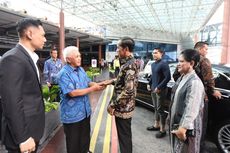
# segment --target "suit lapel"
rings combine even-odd
[[[17,43],[16,48],[18,48],[18,50],[20,50],[25,56],[28,60],[33,69],[35,76],[36,74],[37,81],[40,87],[40,82],[38,76],[36,68],[32,59],[27,51],[19,44],[18,45]]]

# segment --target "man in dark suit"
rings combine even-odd
[[[0,91],[2,99],[3,121],[3,142],[5,146],[9,153],[27,153],[36,152],[37,146],[38,143],[43,134],[45,121],[45,117],[44,106],[40,82],[38,69],[36,63],[38,59],[38,55],[34,51],[37,49],[42,49],[46,40],[45,36],[45,32],[40,21],[28,18],[24,18],[19,21],[17,26],[17,30],[19,37],[19,43],[12,49],[4,54],[0,62]]]

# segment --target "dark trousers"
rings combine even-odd
[[[2,109],[1,96],[0,99],[0,141],[1,143],[2,135],[2,133],[1,135],[2,131]]]
[[[66,141],[67,153],[88,153],[89,149],[90,141],[90,117],[89,117],[79,122],[67,124],[63,124],[64,130],[66,137]]]
[[[203,113],[202,126],[202,132],[200,146],[201,153],[206,149],[205,142],[206,133],[207,129],[208,119],[208,103],[210,102],[206,101],[204,103]]]
[[[19,145],[16,144],[13,139],[9,129],[10,128],[6,127],[6,132],[3,134],[5,134],[4,136],[4,140],[3,142],[7,151],[9,152],[7,153],[21,153],[20,150]],[[36,153],[38,148],[39,142],[35,142],[36,144],[36,150],[33,152],[31,153]]]
[[[132,153],[132,137],[131,126],[131,122],[132,118],[127,119],[123,119],[121,118],[115,117],[116,124],[118,136],[119,141],[120,151],[122,153]]]
[[[152,92],[151,94],[155,109],[155,121],[160,122],[161,126],[163,126],[164,128],[166,121],[167,115],[168,114],[164,112],[168,109],[167,108],[168,105],[166,100],[167,92],[168,92],[167,88],[165,89],[161,89],[161,92],[160,93],[156,93]]]

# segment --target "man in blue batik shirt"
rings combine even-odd
[[[64,58],[67,63],[58,74],[58,83],[61,89],[61,99],[60,108],[61,120],[63,124],[64,130],[66,137],[66,141],[67,153],[90,153],[89,149],[90,141],[90,120],[91,110],[89,98],[88,93],[104,89],[105,87],[103,82],[99,83],[91,82],[86,73],[82,67],[80,67],[81,63],[81,55],[77,47],[73,46],[68,46],[70,47],[65,48],[63,52]]]
[[[51,87],[52,85],[56,85],[57,83],[57,75],[58,73],[61,69],[63,65],[61,60],[56,57],[58,57],[58,53],[56,49],[52,49],[50,52],[51,59],[50,57],[49,59],[45,61],[43,73],[44,75],[44,79],[45,83],[49,86],[47,87]]]

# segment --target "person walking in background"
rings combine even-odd
[[[102,58],[100,61],[100,65],[101,73],[105,67],[105,60]]]
[[[201,140],[201,148],[200,146],[201,153],[203,153],[206,151],[205,140],[206,133],[207,129],[208,115],[208,99],[210,96],[214,96],[216,99],[220,99],[221,97],[221,93],[217,90],[215,90],[215,83],[213,77],[211,65],[211,63],[210,61],[206,56],[208,52],[208,43],[200,41],[201,42],[197,42],[194,46],[194,49],[197,50],[200,56],[200,59],[199,64],[195,67],[195,71],[202,81],[205,88],[206,95],[204,101],[203,123],[202,135]],[[179,78],[181,74],[179,73],[177,67],[174,72],[173,77],[175,81]]]
[[[42,49],[46,41],[45,34],[41,21],[28,18],[22,18],[17,24],[17,30],[19,37],[19,43],[12,49],[4,54],[0,62],[0,91],[2,100],[3,120],[3,132],[3,142],[5,146],[9,153],[13,153],[36,152],[37,146],[38,148],[39,141],[43,134],[45,122],[44,104],[41,90],[41,86],[39,76],[39,72],[36,63],[38,59],[38,55],[34,51],[37,49]]]
[[[115,116],[115,120],[117,129],[118,136],[120,148],[120,152],[123,153],[132,153],[132,141],[131,122],[133,113],[135,106],[135,99],[137,87],[138,80],[138,76],[139,68],[137,63],[132,54],[135,44],[134,40],[132,38],[128,37],[124,37],[119,40],[117,46],[117,50],[121,63],[121,67],[118,75],[116,80],[117,81],[113,80],[109,83],[113,83],[115,84],[114,88],[114,92],[111,100],[109,105],[107,109],[109,114]]]
[[[57,75],[58,73],[61,69],[63,65],[61,60],[59,59],[58,58],[58,53],[56,49],[52,49],[50,52],[50,56],[51,56],[49,59],[45,61],[43,73],[44,77],[44,82],[49,86],[47,87],[52,87],[52,85],[57,85]]]
[[[67,64],[62,68],[58,75],[58,83],[61,89],[61,94],[60,113],[62,124],[63,122],[64,132],[66,137],[66,141],[67,153],[90,153],[89,149],[90,141],[90,120],[91,110],[89,98],[88,93],[104,89],[105,87],[103,83],[97,83],[91,82],[83,68],[81,66],[81,55],[77,47],[73,46],[70,46],[65,48],[63,52],[64,58]]]
[[[113,66],[115,71],[115,77],[117,77],[118,73],[119,75],[120,67],[120,63],[119,56],[117,55],[115,55],[115,58],[113,62]]]
[[[172,103],[169,114],[170,122],[169,130],[170,130],[171,153],[199,153],[200,149],[200,142],[202,131],[202,125],[203,103],[205,92],[204,87],[200,79],[197,75],[194,70],[198,63],[200,58],[199,54],[196,50],[188,49],[181,52],[179,59],[178,67],[178,71],[181,73],[181,77],[177,81],[172,89]]]
[[[160,131],[156,134],[156,138],[161,138],[165,136],[166,136],[165,124],[166,122],[167,115],[165,112],[167,109],[166,99],[167,91],[167,83],[170,81],[171,77],[169,68],[168,63],[162,60],[162,55],[163,57],[164,53],[160,48],[155,48],[153,51],[153,58],[155,61],[156,62],[152,63],[151,68],[152,74],[150,80],[151,90],[151,94],[152,98],[155,108],[155,118],[154,125],[146,128],[148,129],[146,130],[153,131]]]

